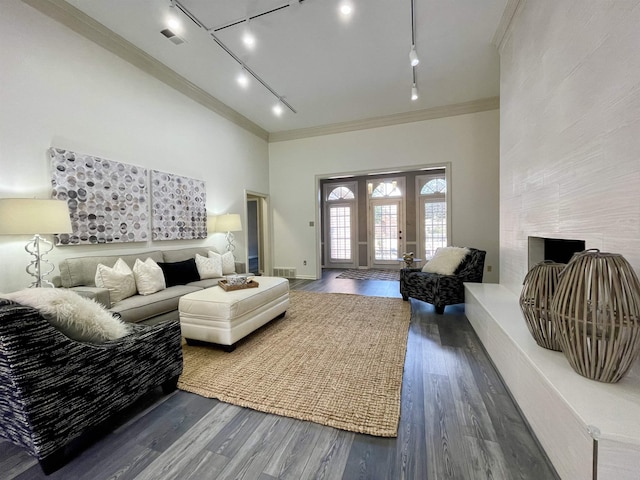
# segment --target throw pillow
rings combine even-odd
[[[165,278],[162,270],[154,260],[148,257],[144,262],[139,259],[136,259],[133,269],[137,290],[140,295],[148,295],[162,290],[166,288]]]
[[[43,317],[68,337],[78,341],[99,343],[123,337],[130,333],[130,327],[115,317],[98,303],[91,299],[83,297],[70,290],[59,288],[29,288],[16,292],[2,295],[3,297],[38,310]]]
[[[428,261],[422,269],[423,272],[435,273],[445,275],[453,275],[460,264],[469,252],[469,248],[459,247],[442,247],[437,249],[432,259]]]
[[[199,281],[200,279],[194,257],[185,261],[168,263],[158,263],[163,272],[167,288],[176,285],[184,285],[191,282]]]
[[[120,257],[112,268],[102,264],[98,264],[95,277],[95,283],[97,287],[109,289],[110,294],[110,300],[112,304],[116,303],[137,293],[134,275],[130,267]]]
[[[232,252],[227,252],[221,255],[215,252],[209,251],[208,255],[210,259],[211,258],[220,258],[221,263],[222,267],[222,274],[226,275],[235,273],[235,259]]]
[[[205,279],[222,277],[223,275],[222,265],[221,258],[206,257],[196,254],[195,260],[200,279]]]

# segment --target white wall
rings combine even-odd
[[[640,266],[640,57],[637,50],[640,43],[640,0],[608,2],[593,0],[536,0],[525,3],[501,49],[500,170],[500,282],[519,295],[527,267],[527,235],[586,240],[586,247],[624,254],[638,273]]]
[[[494,272],[485,272],[484,282],[498,282],[498,190],[499,112],[490,111],[418,122],[269,144],[271,205],[273,209],[274,231],[274,267],[296,267],[298,277],[315,278],[317,269],[316,247],[319,227],[309,227],[309,221],[316,221],[316,175],[327,176],[334,174],[369,171],[399,167],[417,167],[435,163],[452,162],[452,243],[474,247],[487,250],[486,266],[491,265]]]
[[[53,146],[204,180],[207,187],[207,208],[214,213],[234,212],[244,215],[244,189],[268,193],[268,147],[265,141],[238,127],[28,6],[17,0],[3,1],[0,20],[0,197],[49,197],[51,187],[47,149]],[[0,237],[0,292],[24,288],[32,279],[23,271],[31,257],[22,249],[30,237]],[[176,248],[206,244],[225,245],[223,236],[218,234],[205,241],[182,241],[56,248],[49,256],[54,262],[64,257],[108,252],[113,254],[157,248]],[[244,261],[243,234],[236,236],[237,256]]]

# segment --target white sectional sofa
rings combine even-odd
[[[168,263],[181,262],[195,258],[196,253],[206,257],[209,251],[214,249],[210,247],[196,247],[171,250],[155,250],[126,255],[90,256],[67,258],[59,263],[60,276],[54,278],[54,284],[58,287],[69,288],[86,297],[92,298],[104,305],[111,311],[118,313],[124,321],[135,323],[154,324],[166,320],[179,318],[178,305],[180,298],[184,295],[217,285],[220,278],[215,278],[190,282],[184,285],[175,285],[155,293],[143,296],[138,294],[114,303],[110,299],[109,290],[95,286],[95,276],[98,263],[112,267],[120,257],[132,268],[137,258],[144,262],[149,257],[158,263]],[[236,273],[245,273],[245,263],[236,262]]]

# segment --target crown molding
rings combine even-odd
[[[499,23],[493,37],[492,42],[497,48],[500,53],[501,53],[505,41],[509,36],[514,20],[519,14],[524,6],[526,0],[508,0]]]
[[[264,129],[191,82],[137,47],[90,17],[64,0],[21,0],[26,4],[64,25],[79,34],[109,51],[205,107],[242,128],[267,141],[270,134]]]
[[[359,130],[375,128],[435,119],[453,116],[499,109],[499,96],[456,104],[434,107],[417,111],[389,115],[361,120],[333,124],[321,126],[270,133],[269,138],[269,143],[300,139],[310,137],[342,133]]]

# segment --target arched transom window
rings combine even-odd
[[[377,184],[377,185],[370,183],[370,194],[372,198],[397,197],[402,197],[402,192],[398,186],[396,181],[384,181]]]
[[[343,186],[339,186],[331,190],[327,197],[327,201],[351,200],[355,199],[355,196],[352,190],[347,187]]]
[[[426,182],[422,187],[420,191],[420,195],[446,194],[446,181],[442,178],[435,178]]]

